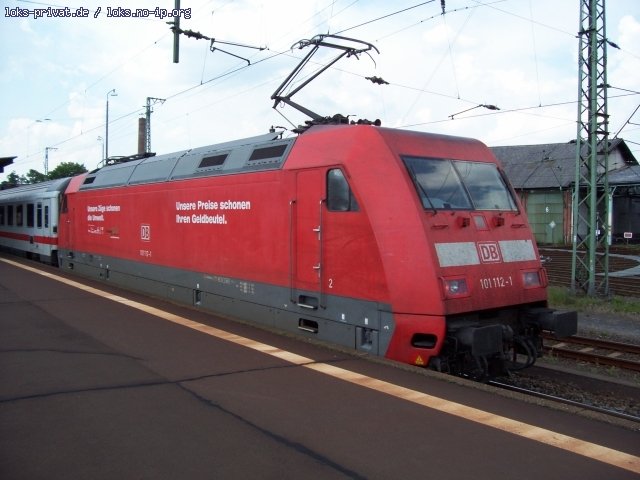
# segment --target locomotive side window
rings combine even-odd
[[[344,212],[349,211],[358,211],[359,207],[356,200],[346,179],[343,172],[339,169],[332,169],[327,172],[327,210]]]
[[[411,157],[406,156],[403,160],[412,179],[425,209],[440,210],[516,210],[516,204],[508,187],[494,164],[487,163],[442,159]]]
[[[273,158],[278,158],[282,156],[286,150],[288,144],[282,144],[284,145],[279,145],[261,148],[256,148],[252,153],[249,159],[250,162],[255,161]]]
[[[202,168],[213,167],[223,165],[225,161],[229,154],[223,154],[221,155],[209,156],[202,159],[198,167],[198,168]]]

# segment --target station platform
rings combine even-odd
[[[0,255],[0,479],[81,478],[101,479],[322,478],[428,478],[609,479],[640,479],[640,425],[590,414],[568,407],[498,391],[491,387],[428,371],[328,348],[66,274],[54,268]]]

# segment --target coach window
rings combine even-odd
[[[8,205],[7,208],[7,214],[6,225],[11,226],[13,226],[14,213],[14,209],[13,205]]]
[[[327,174],[327,207],[329,211],[338,211],[342,212],[351,211],[358,211],[359,209],[357,202],[341,169],[330,169]]]
[[[47,205],[45,205],[44,210],[44,226],[45,228],[49,228],[49,206]]]
[[[36,223],[37,228],[42,228],[42,213],[43,215],[42,209],[42,205],[41,203],[37,203]]]
[[[5,225],[5,206],[0,206],[0,225]]]
[[[23,212],[24,208],[22,204],[16,206],[16,221],[15,225],[20,227],[23,226]]]
[[[27,223],[27,227],[33,228],[34,226],[34,221],[35,215],[34,204],[30,203],[26,205],[27,207],[26,211],[27,215],[26,214]]]

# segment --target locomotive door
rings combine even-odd
[[[58,208],[58,212],[57,216],[58,220],[58,226],[59,246],[69,251],[75,250],[73,230],[76,226],[71,223],[71,219],[75,218],[75,207],[69,208],[67,195],[63,193]]]
[[[322,274],[322,217],[325,189],[325,170],[308,170],[297,173],[296,190],[296,201],[293,211],[294,222],[292,244],[292,299],[302,308],[317,309],[321,304]]]

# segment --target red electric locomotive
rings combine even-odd
[[[478,376],[506,368],[518,368],[532,364],[540,353],[542,329],[566,336],[576,332],[576,312],[556,312],[547,308],[545,274],[524,211],[489,148],[475,140],[361,125],[313,126],[296,138],[282,139],[278,133],[112,165],[72,179],[64,195],[61,212],[59,263],[67,270],[206,309],[403,362]]]

